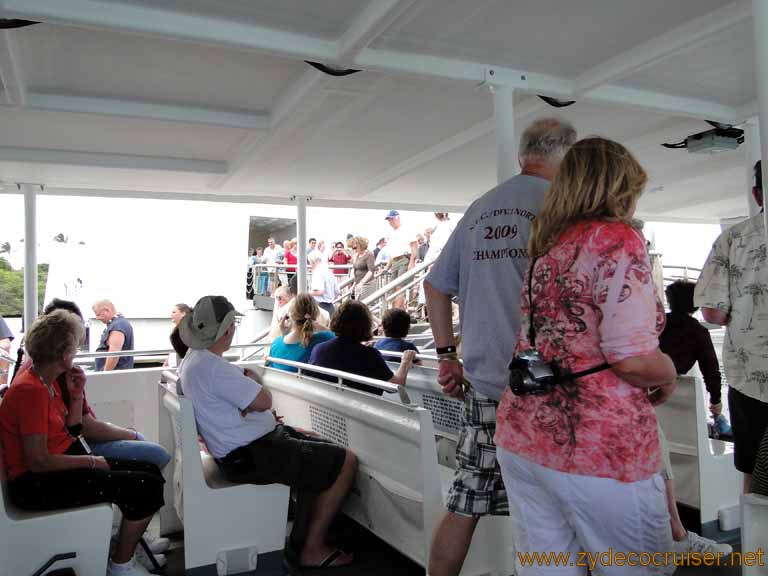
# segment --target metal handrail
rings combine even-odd
[[[417,353],[414,357],[417,360],[424,360],[438,362],[439,358],[435,355]],[[402,358],[404,354],[403,352],[392,351],[384,350],[379,350],[382,356]]]
[[[349,380],[364,384],[384,391],[390,393],[396,393],[402,387],[398,385],[388,383],[383,381],[338,370],[285,359],[268,356],[265,359],[265,368],[267,362],[272,362],[293,367],[299,370],[298,374],[303,375],[303,370],[335,377],[341,382],[341,380]]]
[[[394,300],[402,294],[404,294],[418,284],[423,281],[423,277],[417,277],[406,285],[396,291],[391,293],[390,295],[386,296],[387,301]]]
[[[434,261],[429,261],[417,265],[413,268],[381,288],[377,290],[361,301],[370,306],[371,304],[384,297],[386,297],[387,293],[402,286],[404,284],[411,281],[417,274],[433,265]]]
[[[298,265],[298,263],[294,264],[277,263],[273,264],[268,264],[261,263],[255,264],[248,265],[252,268],[261,268],[282,269],[290,267],[295,269]],[[353,269],[353,265],[347,264],[343,265],[339,264],[335,264],[329,261],[327,267],[336,269],[339,268],[343,268],[349,270]]]
[[[106,358],[111,357],[136,356],[149,356],[166,355],[176,351],[173,349],[159,349],[155,350],[130,350],[110,352],[77,353],[76,359]],[[268,343],[253,343],[249,344],[244,344],[232,345],[229,349],[241,349],[257,347],[267,347]]]
[[[376,388],[388,393],[397,393],[404,404],[411,404],[410,399],[404,387],[392,384],[379,380],[337,370],[279,358],[267,357],[264,359],[266,368],[270,368],[265,363],[272,362],[293,367],[298,369],[297,376],[312,376],[303,373],[303,371],[307,371],[318,373],[338,378],[336,384],[343,386],[343,380],[347,380],[352,381]],[[162,375],[166,380],[178,386],[179,378],[178,373],[168,370],[164,370]]]

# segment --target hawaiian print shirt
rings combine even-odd
[[[746,395],[764,402],[768,402],[768,263],[762,213],[724,231],[715,242],[696,286],[694,299],[697,306],[717,309],[728,313],[729,317],[723,348],[723,363],[728,384]]]
[[[547,361],[556,360],[561,367],[575,372],[653,352],[658,346],[658,336],[663,326],[664,310],[657,298],[644,239],[638,231],[625,223],[592,221],[575,225],[563,234],[557,244],[535,262],[532,284],[536,348]],[[503,449],[549,468],[572,474],[611,478],[624,482],[634,482],[648,478],[660,470],[660,452],[655,413],[646,390],[630,385],[609,369],[558,386],[546,395],[516,396],[507,388],[498,409],[495,442]],[[517,352],[532,347],[528,336],[530,303],[527,277],[522,295],[521,330]]]

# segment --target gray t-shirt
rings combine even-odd
[[[527,248],[531,225],[542,204],[549,182],[539,177],[518,175],[503,183],[474,202],[464,215],[427,277],[427,281],[440,292],[458,297],[460,305],[462,348],[465,376],[478,393],[499,401],[508,381],[508,367],[517,342],[520,325],[520,296],[523,279],[528,263]]]

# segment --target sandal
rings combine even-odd
[[[311,570],[326,569],[341,568],[350,566],[353,562],[353,559],[346,563],[342,564],[336,564],[337,560],[346,554],[343,550],[337,548],[330,553],[319,565],[300,565],[300,569]],[[352,558],[351,554],[349,558]]]

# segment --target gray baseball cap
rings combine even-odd
[[[203,296],[195,305],[192,312],[186,315],[179,324],[179,333],[183,342],[192,349],[205,349],[211,346],[222,337],[238,316],[242,316],[224,296]]]

